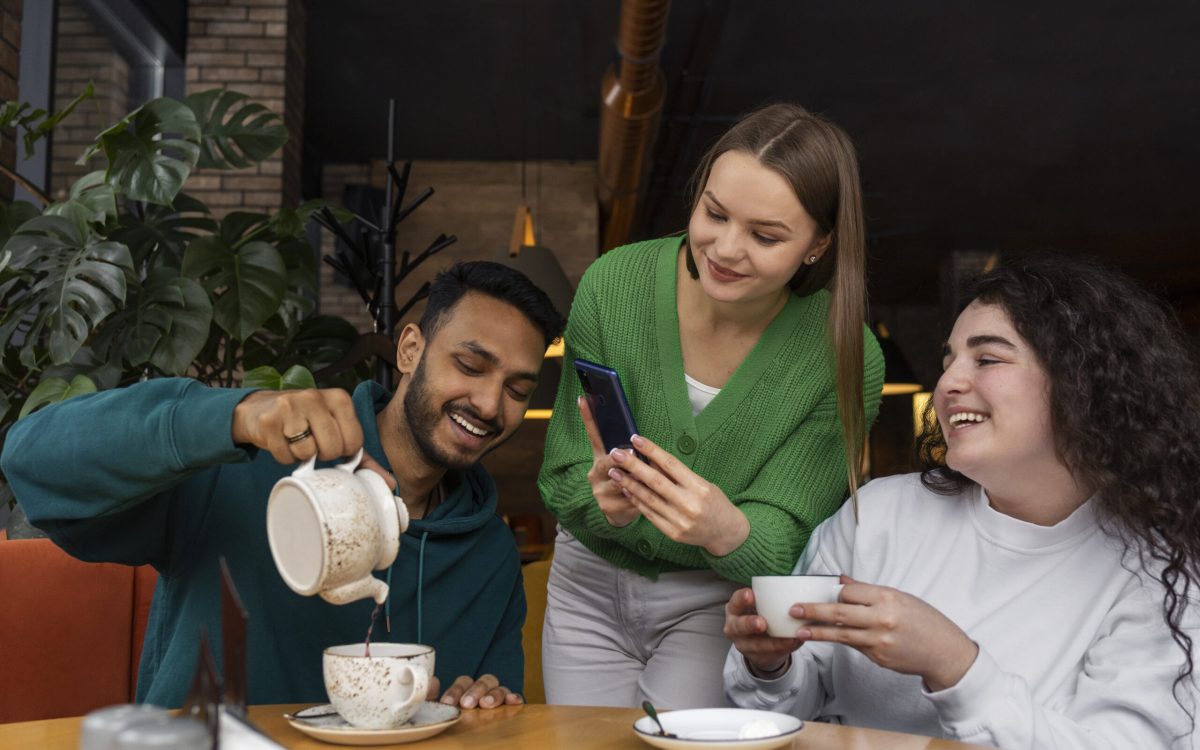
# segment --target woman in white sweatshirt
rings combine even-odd
[[[859,491],[859,521],[848,505],[814,532],[795,572],[842,575],[845,584],[837,604],[795,603],[791,614],[816,621],[790,638],[769,638],[749,588],[736,591],[727,606],[725,632],[734,642],[724,672],[726,694],[735,705],[789,712],[800,717],[911,732],[1006,748],[1181,748],[1195,746],[1197,693],[1193,672],[1200,554],[1200,376],[1176,325],[1158,301],[1122,276],[1080,260],[1046,256],[1007,263],[973,282],[945,349],[944,367],[918,448],[924,472],[875,480]]]

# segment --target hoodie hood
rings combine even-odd
[[[411,520],[405,535],[416,540],[426,535],[432,538],[473,533],[497,516],[497,492],[493,479],[478,462],[465,471],[448,470],[442,479],[443,499],[426,518]],[[354,406],[364,433],[364,450],[390,472],[390,463],[383,450],[379,435],[377,416],[392,400],[392,393],[373,381],[365,381],[357,386],[353,395]]]

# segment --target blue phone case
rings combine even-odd
[[[611,368],[581,359],[575,359],[574,366],[598,426],[604,447],[608,451],[618,448],[628,449],[632,448],[631,437],[638,431],[617,372]]]

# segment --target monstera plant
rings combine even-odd
[[[315,252],[304,236],[309,215],[328,206],[319,200],[269,213],[234,212],[217,219],[204,203],[184,192],[189,175],[197,168],[239,170],[263,161],[282,147],[288,136],[278,116],[239,93],[221,89],[194,93],[183,100],[153,99],[99,135],[80,163],[102,156],[105,166],[76,180],[63,200],[38,207],[22,201],[0,207],[0,446],[12,422],[47,403],[156,376],[187,375],[213,385],[229,386],[248,381],[267,388],[312,386],[312,371],[338,360],[358,334],[344,318],[313,315],[316,281]],[[24,131],[27,151],[67,113],[49,115],[10,103],[0,106],[0,128],[14,126]],[[0,477],[0,493],[8,492]]]

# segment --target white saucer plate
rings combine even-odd
[[[803,728],[804,723],[793,716],[767,711],[731,708],[712,708],[669,711],[659,711],[658,716],[664,730],[678,736],[668,737],[658,734],[658,728],[648,716],[639,719],[633,723],[634,732],[643,740],[653,746],[670,750],[770,750],[788,745]],[[753,722],[753,728],[759,730],[773,726],[779,731],[770,735],[739,739],[743,729]],[[761,735],[761,730],[753,733]]]
[[[319,740],[335,744],[361,746],[396,744],[415,742],[439,734],[461,719],[461,710],[457,707],[426,700],[406,723],[394,729],[371,730],[354,727],[347,722],[329,704],[314,706],[286,716],[288,723],[294,728]]]

